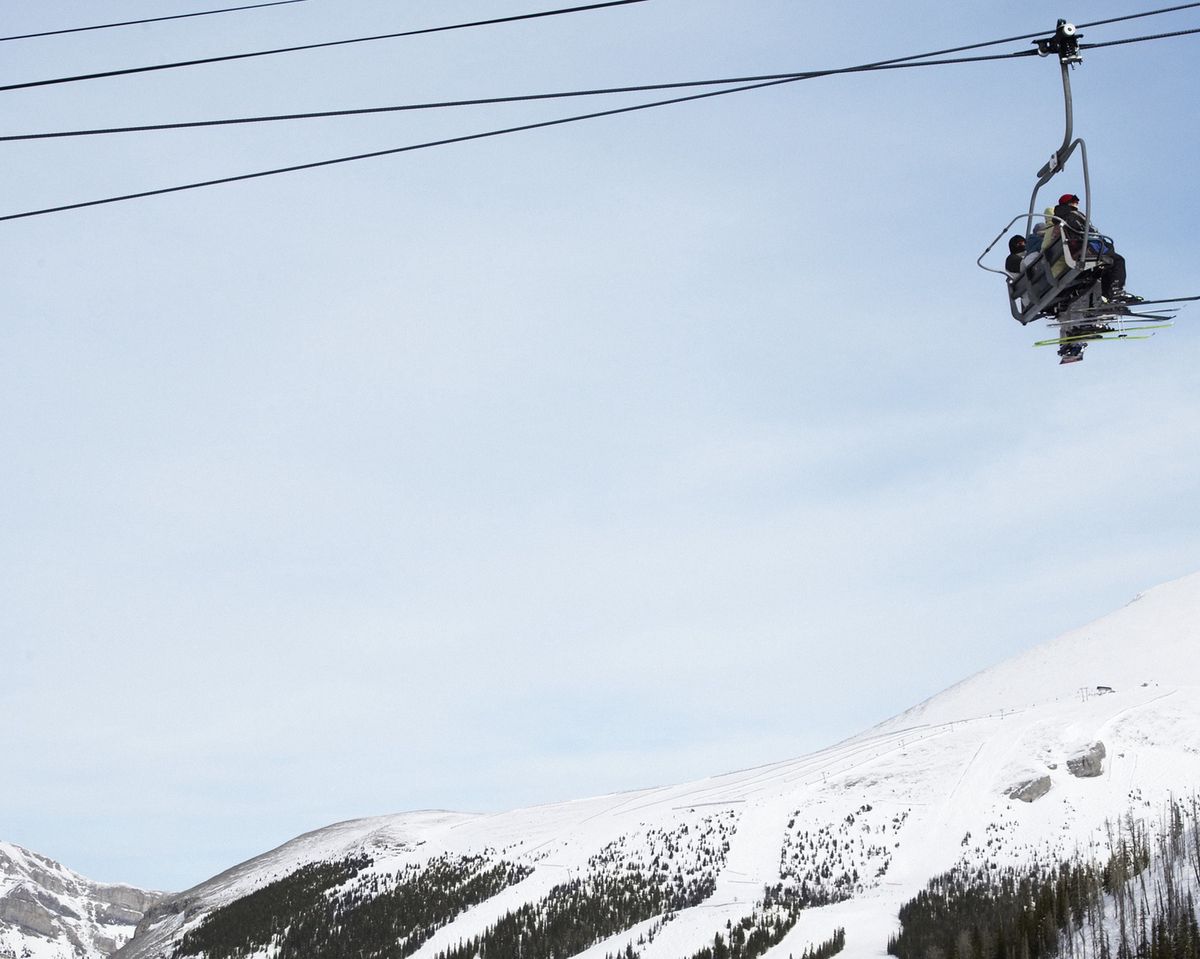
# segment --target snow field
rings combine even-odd
[[[712,878],[713,894],[697,906],[639,924],[583,951],[585,959],[603,959],[632,945],[643,959],[685,959],[755,909],[766,885],[815,883],[846,900],[806,910],[768,959],[795,957],[846,928],[846,957],[882,957],[899,908],[934,877],[958,865],[1021,865],[1084,854],[1108,855],[1106,825],[1132,810],[1146,813],[1172,795],[1187,795],[1200,780],[1200,579],[1200,574],[1152,590],[1112,615],[982,672],[869,731],[808,756],[686,783],[490,815],[423,812],[348,822],[315,831],[218,876],[185,894],[212,909],[308,863],[364,852],[376,860],[370,871],[386,873],[442,855],[476,855],[532,867],[532,875],[457,917],[422,946],[416,957],[431,959],[447,947],[483,933],[505,913],[542,900],[558,883],[588,877],[590,870],[663,863],[671,875]],[[184,928],[179,918],[164,920],[122,954],[122,959],[143,959],[168,950]],[[1099,776],[1079,777],[1069,766],[1098,742],[1105,748]],[[1049,790],[1031,803],[1009,797],[1013,786],[1043,778]]]

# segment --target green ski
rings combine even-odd
[[[1141,335],[1129,335],[1133,333],[1171,328],[1172,324],[1127,327],[1122,330],[1115,329],[1102,333],[1093,333],[1074,335],[1037,341],[1033,345],[1037,347],[1079,342],[1091,342],[1103,340],[1138,339],[1147,339],[1154,335],[1152,332]]]

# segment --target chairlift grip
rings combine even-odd
[[[1033,41],[1037,47],[1038,56],[1048,56],[1053,53],[1059,56],[1061,62],[1071,64],[1083,62],[1079,50],[1079,44],[1082,34],[1078,34],[1075,25],[1059,18],[1054,36]]]

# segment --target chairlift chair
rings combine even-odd
[[[1078,51],[1080,35],[1073,24],[1059,19],[1054,37],[1037,41],[1039,55],[1047,56],[1055,52],[1059,57],[1065,104],[1065,131],[1062,144],[1039,171],[1027,212],[1013,217],[976,261],[982,269],[1005,276],[1012,315],[1024,326],[1042,316],[1064,321],[1073,313],[1090,316],[1102,307],[1098,269],[1102,262],[1097,252],[1093,250],[1090,212],[1092,204],[1086,145],[1081,138],[1073,139],[1073,107],[1069,68],[1082,60]],[[1038,213],[1038,197],[1045,186],[1060,173],[1077,150],[1083,170],[1085,231],[1088,240],[1075,255],[1067,239],[1064,220],[1049,213]],[[1025,220],[1023,235],[1033,237],[1035,218],[1045,216],[1041,248],[1026,258],[1021,273],[1015,276],[984,264],[983,260],[1019,220]]]

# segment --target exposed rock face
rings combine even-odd
[[[151,907],[161,900],[162,896],[127,886],[103,886],[95,889],[97,902],[96,919],[104,924],[136,925]]]
[[[92,882],[52,860],[9,843],[0,842],[0,949],[34,957],[70,955],[82,959],[104,959],[130,938],[136,925],[148,909],[165,897],[161,894],[148,892],[125,885],[109,885]]]
[[[1096,741],[1082,752],[1067,760],[1067,766],[1070,774],[1078,778],[1092,778],[1101,776],[1103,772],[1103,761],[1106,755],[1106,750],[1103,742]]]
[[[96,899],[115,909],[136,912],[139,916],[143,914],[154,904],[164,899],[161,894],[148,892],[133,887],[121,885],[95,887]]]
[[[1040,777],[1023,781],[1013,785],[1005,792],[1009,797],[1027,803],[1031,803],[1047,794],[1051,787],[1051,778],[1047,774]]]
[[[0,899],[0,922],[10,923],[25,931],[52,938],[57,932],[54,914],[36,900],[30,891],[19,888],[8,895]]]

